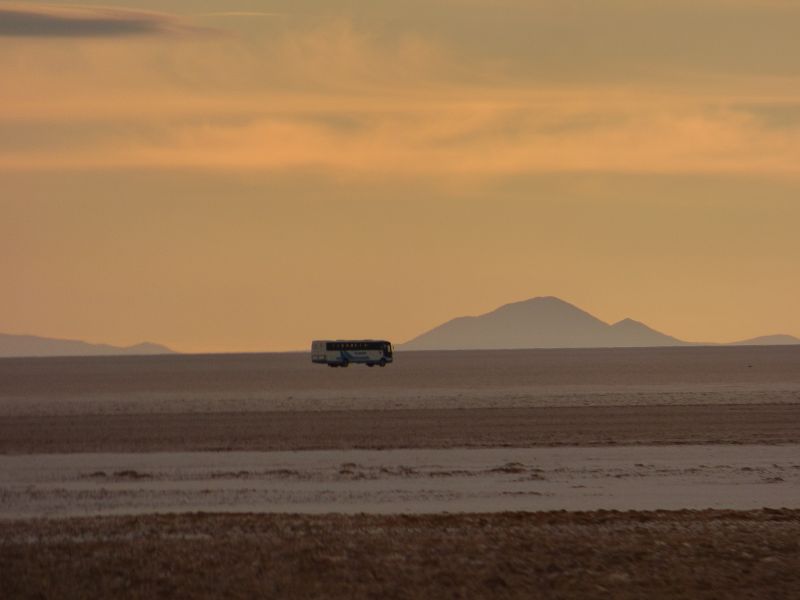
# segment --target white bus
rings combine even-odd
[[[393,350],[392,345],[389,341],[381,340],[312,340],[311,357],[313,363],[326,364],[331,367],[346,367],[351,363],[362,363],[370,367],[377,365],[382,367],[393,361]]]

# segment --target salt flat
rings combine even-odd
[[[96,414],[161,414],[349,410],[388,410],[602,406],[626,406],[800,403],[800,346],[766,347],[709,347],[435,352],[398,352],[395,363],[383,369],[368,369],[360,365],[338,370],[311,364],[308,354],[179,355],[116,357],[0,359],[0,416],[58,416]]]
[[[702,508],[740,509],[797,506],[797,459],[800,454],[800,347],[692,347],[688,348],[432,352],[397,353],[397,362],[384,369],[331,369],[311,364],[306,354],[0,359],[0,509],[6,518],[204,510],[274,512],[400,512]]]
[[[0,587],[14,597],[174,597],[176,589],[190,597],[381,597],[400,589],[410,597],[498,597],[672,597],[795,597],[798,589],[798,528],[800,524],[800,348],[708,348],[398,353],[396,363],[384,369],[330,369],[310,364],[306,354],[136,357],[0,360]]]
[[[170,512],[395,513],[476,512],[613,509],[618,510],[800,508],[800,446],[701,446],[648,447],[354,450],[282,452],[224,452],[38,455],[0,456],[0,516],[5,519]]]

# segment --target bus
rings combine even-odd
[[[311,358],[313,363],[326,364],[331,367],[347,367],[351,363],[361,363],[371,367],[378,366],[383,367],[393,361],[393,351],[392,344],[385,340],[313,340],[311,348]]]

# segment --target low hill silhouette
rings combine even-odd
[[[653,347],[697,345],[659,332],[638,321],[626,319],[613,324],[608,324],[575,306],[556,297],[538,297],[505,305],[493,311],[479,316],[458,317],[428,331],[399,346],[402,350],[456,350],[479,349],[638,347]],[[738,344],[781,344],[800,343],[797,339],[790,336],[769,336],[741,342]]]
[[[94,344],[78,340],[66,340],[27,335],[0,334],[0,357],[35,357],[58,356],[90,356],[113,355],[140,355],[171,354],[176,353],[165,346],[147,342],[127,347],[120,347],[104,344]]]
[[[793,345],[800,344],[800,339],[791,335],[779,334],[771,335],[761,336],[745,340],[735,342],[731,345]]]

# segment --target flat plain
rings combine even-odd
[[[276,354],[24,359],[0,359],[0,415],[5,425],[0,433],[0,453],[202,450],[265,450],[373,448],[708,443],[800,443],[800,346],[781,347],[714,347],[647,349],[495,351],[398,353],[397,362],[383,369],[357,366],[337,370],[311,364],[306,354]]]
[[[400,352],[388,367],[333,369],[311,364],[306,353],[276,354],[20,359],[0,359],[0,587],[15,597],[149,596],[398,597],[678,597],[791,597],[800,594],[800,547],[800,351],[799,346],[463,352]]]

